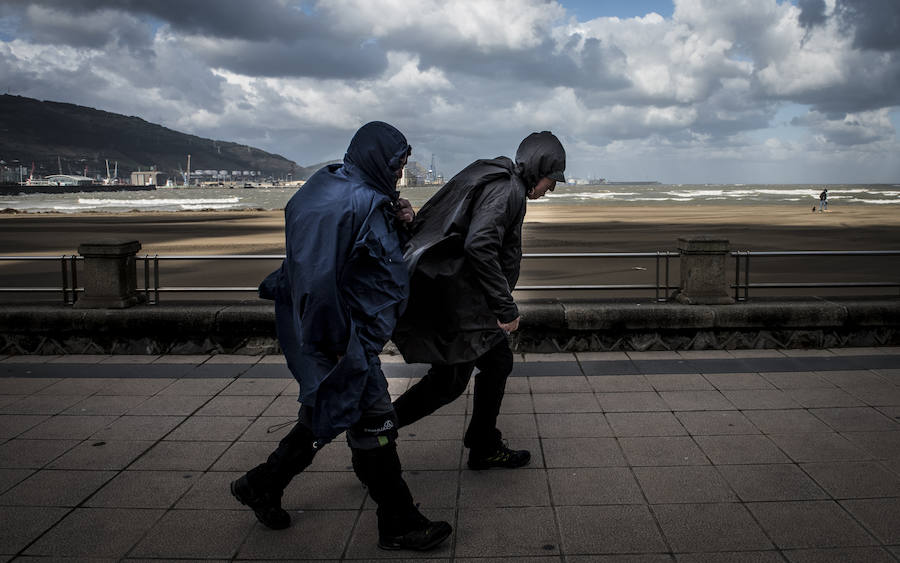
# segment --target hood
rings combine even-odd
[[[548,131],[534,132],[524,139],[518,147],[515,158],[517,174],[523,179],[526,189],[535,186],[539,180],[545,177],[550,177],[558,181],[565,181],[563,173],[566,166],[566,157],[565,150],[557,137]]]
[[[344,164],[349,165],[359,171],[372,186],[382,193],[396,200],[397,196],[395,172],[402,167],[403,158],[411,154],[411,148],[403,134],[396,128],[386,123],[378,121],[373,121],[362,126],[356,133],[352,139],[344,157]]]

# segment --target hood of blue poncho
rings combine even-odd
[[[371,186],[395,200],[399,197],[396,188],[396,171],[402,168],[403,159],[411,153],[411,148],[403,134],[393,126],[379,121],[373,121],[361,127],[351,141],[343,160],[344,164],[363,176]]]

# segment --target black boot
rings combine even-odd
[[[254,488],[249,482],[248,475],[244,475],[231,483],[230,488],[231,494],[241,503],[253,509],[258,521],[271,529],[279,530],[287,528],[291,521],[290,515],[281,506],[281,492],[259,490]]]
[[[505,442],[501,442],[494,446],[486,448],[471,448],[467,462],[468,468],[475,470],[480,470],[494,468],[518,468],[528,464],[531,458],[531,453],[527,450],[513,450],[507,447]]]
[[[311,431],[299,421],[287,436],[282,439],[276,449],[268,458],[266,462],[254,468],[240,478],[231,483],[230,489],[232,494],[238,501],[254,510],[255,515],[260,522],[271,529],[284,529],[290,525],[290,516],[281,506],[281,498],[284,490],[292,478],[309,466],[317,451],[315,439]]]
[[[453,531],[449,523],[441,521],[431,521],[421,514],[415,506],[410,492],[401,474],[401,467],[395,444],[391,443],[385,446],[369,450],[353,449],[353,467],[360,481],[367,486],[371,497],[378,505],[377,513],[379,538],[378,548],[389,550],[408,549],[418,551],[430,550],[445,540]]]

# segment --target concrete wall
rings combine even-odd
[[[737,349],[768,348],[813,348],[900,345],[900,299],[873,299],[833,300],[811,299],[807,300],[762,300],[725,305],[688,305],[679,303],[584,301],[530,301],[521,303],[522,328],[510,338],[513,348],[520,352]],[[76,309],[59,305],[0,305],[0,354],[203,354],[216,353],[247,354],[278,353],[272,303],[256,300],[236,303],[174,303],[118,309]]]

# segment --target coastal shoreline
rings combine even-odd
[[[733,244],[755,250],[798,249],[900,249],[900,213],[891,208],[870,206],[839,207],[824,213],[813,213],[807,206],[743,205],[591,205],[529,204],[523,229],[524,251],[559,252],[600,247],[606,251],[643,249],[649,251],[674,247],[679,237],[697,234],[711,234],[730,240]],[[76,252],[78,244],[100,238],[126,238],[142,242],[142,252],[234,254],[283,252],[283,210],[234,210],[230,211],[151,211],[116,213],[24,213],[0,214],[0,255],[59,254]]]

